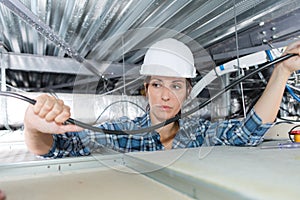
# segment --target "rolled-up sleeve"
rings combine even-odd
[[[48,157],[57,158],[74,156],[78,156],[89,155],[90,153],[89,149],[83,145],[82,140],[81,142],[80,132],[76,133],[77,132],[69,132],[71,133],[61,134],[53,134],[53,142],[52,146],[50,150],[47,154],[41,156],[44,157]]]
[[[209,145],[225,145],[246,146],[255,146],[259,144],[263,141],[263,137],[267,130],[274,124],[270,123],[263,124],[261,119],[255,112],[253,108],[248,114],[247,117],[241,120],[229,120],[217,123],[211,123],[208,128],[206,132],[206,141],[210,143]]]

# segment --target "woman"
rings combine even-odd
[[[275,120],[287,80],[292,72],[300,69],[300,56],[294,56],[276,66],[265,90],[260,98],[246,118],[242,120],[233,120],[214,123],[198,118],[184,118],[153,131],[136,135],[114,135],[98,133],[83,129],[74,125],[65,125],[64,123],[70,116],[70,108],[64,105],[63,101],[47,95],[42,95],[36,98],[37,102],[34,106],[30,105],[26,112],[24,121],[25,135],[25,140],[29,150],[36,154],[48,157],[58,157],[88,155],[96,149],[102,146],[106,146],[122,152],[139,151],[151,151],[175,148],[198,147],[202,145],[256,145],[260,143],[264,134]],[[101,128],[116,130],[135,130],[151,126],[162,122],[174,116],[180,112],[183,103],[187,97],[191,88],[189,79],[196,76],[192,52],[186,45],[179,41],[169,38],[157,42],[149,48],[145,56],[144,63],[141,68],[141,74],[147,76],[145,83],[146,95],[149,101],[149,111],[145,115],[132,120],[124,117],[114,122],[100,125]],[[287,52],[300,55],[300,42],[296,42],[287,47]]]

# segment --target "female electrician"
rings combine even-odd
[[[296,42],[287,47],[287,53],[293,53],[298,55],[278,64],[275,68],[263,94],[245,119],[226,121],[215,123],[199,118],[184,118],[147,133],[131,135],[116,135],[97,133],[83,129],[77,126],[63,123],[70,117],[70,108],[61,101],[45,94],[36,98],[37,102],[34,106],[29,105],[24,118],[25,140],[29,150],[36,154],[48,157],[58,157],[88,155],[94,150],[103,146],[110,147],[121,152],[142,151],[152,151],[176,148],[198,147],[202,145],[256,145],[260,143],[264,134],[275,120],[287,80],[292,72],[300,69],[300,42]],[[147,76],[144,84],[150,108],[146,114],[133,120],[123,117],[116,121],[99,125],[99,127],[112,130],[135,130],[151,126],[162,122],[174,116],[180,112],[183,103],[189,94],[191,87],[189,80],[196,76],[192,52],[186,45],[175,39],[169,38],[157,42],[149,48],[145,56],[144,63],[141,68],[141,74]]]

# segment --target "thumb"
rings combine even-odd
[[[60,128],[61,131],[58,132],[64,132],[62,133],[69,132],[78,132],[84,130],[84,128],[78,126],[73,124],[69,124],[65,125],[61,125]]]
[[[285,51],[286,53],[290,53],[299,54],[300,52],[299,53],[300,44],[300,40],[298,41],[297,41],[293,43],[288,46],[287,47]]]

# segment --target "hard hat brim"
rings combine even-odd
[[[170,69],[170,68],[163,65],[155,64],[143,64],[141,67],[140,74],[146,76],[162,76],[173,77],[190,78],[195,78],[196,76],[196,72],[192,73],[192,75],[189,73],[178,73],[178,71]]]

